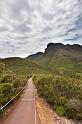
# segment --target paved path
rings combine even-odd
[[[4,121],[5,122],[1,123],[0,124],[40,124],[39,116],[38,115],[35,104],[35,91],[34,86],[32,82],[32,81],[31,77],[28,81],[28,86],[26,86],[26,88],[19,102],[9,115]]]

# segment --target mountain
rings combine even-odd
[[[68,45],[70,44],[65,45],[61,43],[50,43],[46,46],[48,47],[46,48],[44,53],[40,52],[37,53],[32,55],[28,56],[29,59],[38,59],[39,57],[46,56],[53,56],[54,58],[55,54],[57,56],[61,55],[64,56],[66,55],[67,57],[67,55],[79,57],[82,57],[81,53],[82,55],[82,46],[78,44]],[[76,53],[78,54],[75,54]]]
[[[44,54],[42,52],[38,52],[38,53],[28,56],[27,58],[32,59],[34,59],[42,56]]]
[[[82,46],[78,44],[68,45],[70,44],[65,45],[61,43],[50,43],[46,46],[48,47],[46,48],[44,53],[40,52],[33,55],[27,57],[27,59],[32,61],[36,63],[37,63],[45,68],[49,69],[49,70],[54,72],[55,71],[59,71],[59,70],[61,71],[69,69],[67,70],[72,71],[79,73],[82,72]]]

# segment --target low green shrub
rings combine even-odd
[[[63,106],[57,106],[56,109],[56,113],[60,115],[60,116],[64,116],[65,114],[65,110]]]
[[[16,94],[18,94],[25,86],[27,82],[28,77],[27,79],[27,77],[22,75],[18,75],[11,71],[6,71],[5,66],[4,64],[0,63],[0,107],[3,106],[13,98],[14,98]],[[0,112],[1,115],[2,113],[2,112]],[[15,99],[16,100],[18,97]],[[4,111],[3,113],[4,114]]]
[[[46,75],[39,75],[41,76],[37,75],[39,76],[34,76],[33,78],[35,85],[37,89],[38,94],[43,97],[46,98],[47,102],[51,105],[52,105],[53,109],[54,107],[56,111],[59,115],[63,116],[64,115],[70,118],[77,119],[82,119],[82,86],[81,88],[82,82],[80,80],[73,78],[60,76]]]

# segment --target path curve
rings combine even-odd
[[[36,109],[35,100],[35,90],[32,79],[31,77],[28,81],[28,85],[27,85],[23,94],[19,102],[12,111],[9,115],[3,122],[4,123],[0,123],[1,124],[40,124],[40,121],[38,113]]]

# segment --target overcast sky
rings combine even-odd
[[[25,57],[31,54],[35,53],[39,51],[44,51],[46,47],[46,45],[50,42],[61,42],[65,44],[69,43],[74,44],[72,43],[77,43],[82,44],[82,0],[0,0],[0,57],[7,57],[14,56]]]

